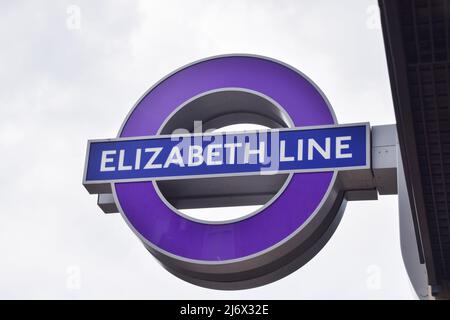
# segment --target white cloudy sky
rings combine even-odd
[[[342,222],[326,247],[306,266],[278,282],[255,289],[233,292],[209,290],[186,283],[167,273],[144,248],[119,215],[103,215],[96,205],[96,198],[89,195],[81,184],[86,139],[113,137],[131,107],[146,89],[163,76],[182,65],[207,56],[235,52],[260,54],[281,60],[303,71],[319,85],[332,103],[339,121],[343,123],[369,121],[373,124],[394,123],[394,118],[381,31],[376,13],[376,1],[360,0],[245,1],[241,0],[167,1],[71,1],[2,1],[0,5],[0,175],[0,298],[218,298],[222,299],[333,298],[414,298],[402,261],[399,244],[397,196],[384,196],[378,201],[349,203]]]

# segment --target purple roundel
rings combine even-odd
[[[269,250],[298,232],[316,210],[327,193],[333,178],[333,172],[295,174],[281,195],[267,207],[257,214],[238,222],[221,224],[208,224],[189,220],[171,210],[160,198],[152,182],[114,183],[115,193],[124,217],[132,228],[145,243],[164,253],[183,259],[195,260],[201,262],[221,262],[245,258]],[[124,124],[119,137],[156,135],[162,124],[176,108],[192,98],[206,92],[226,88],[240,88],[258,92],[271,98],[284,108],[294,122],[295,127],[335,124],[334,115],[326,99],[316,87],[301,73],[281,63],[262,57],[236,55],[215,57],[192,64],[177,71],[164,79],[149,91],[137,104]]]

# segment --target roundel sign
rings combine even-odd
[[[344,208],[344,184],[340,177],[343,172],[356,175],[370,169],[369,125],[365,123],[338,125],[332,109],[322,92],[306,76],[286,64],[263,57],[244,55],[228,55],[210,58],[192,63],[173,72],[149,89],[132,109],[124,121],[117,137],[113,139],[92,140],[88,142],[83,184],[90,193],[99,194],[99,203],[118,211],[145,246],[170,272],[187,281],[203,286],[222,289],[248,288],[274,281],[292,272],[310,260],[325,244],[336,228]],[[211,220],[195,218],[182,213],[182,209],[222,207],[230,211],[241,205],[262,205],[260,209],[247,215],[226,220]],[[258,124],[268,129],[254,131],[224,132],[219,128],[242,123]]]

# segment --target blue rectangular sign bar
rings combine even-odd
[[[318,172],[325,171],[366,169],[370,168],[370,128],[368,123],[358,124],[322,126],[299,128],[275,129],[260,131],[233,133],[194,134],[123,138],[104,140],[92,140],[88,142],[88,150],[83,183],[86,185],[102,183],[202,177],[299,172]]]

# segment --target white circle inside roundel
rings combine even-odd
[[[252,206],[241,206],[223,207],[207,208],[185,209],[177,209],[185,215],[189,217],[197,220],[201,220],[211,222],[217,222],[221,221],[223,222],[230,221],[242,218],[249,215],[254,212],[260,209],[264,205],[256,205]],[[227,126],[214,130],[215,133],[220,132],[236,132],[260,130],[265,130],[270,128],[265,126],[254,124],[243,123],[241,124],[236,124]]]

